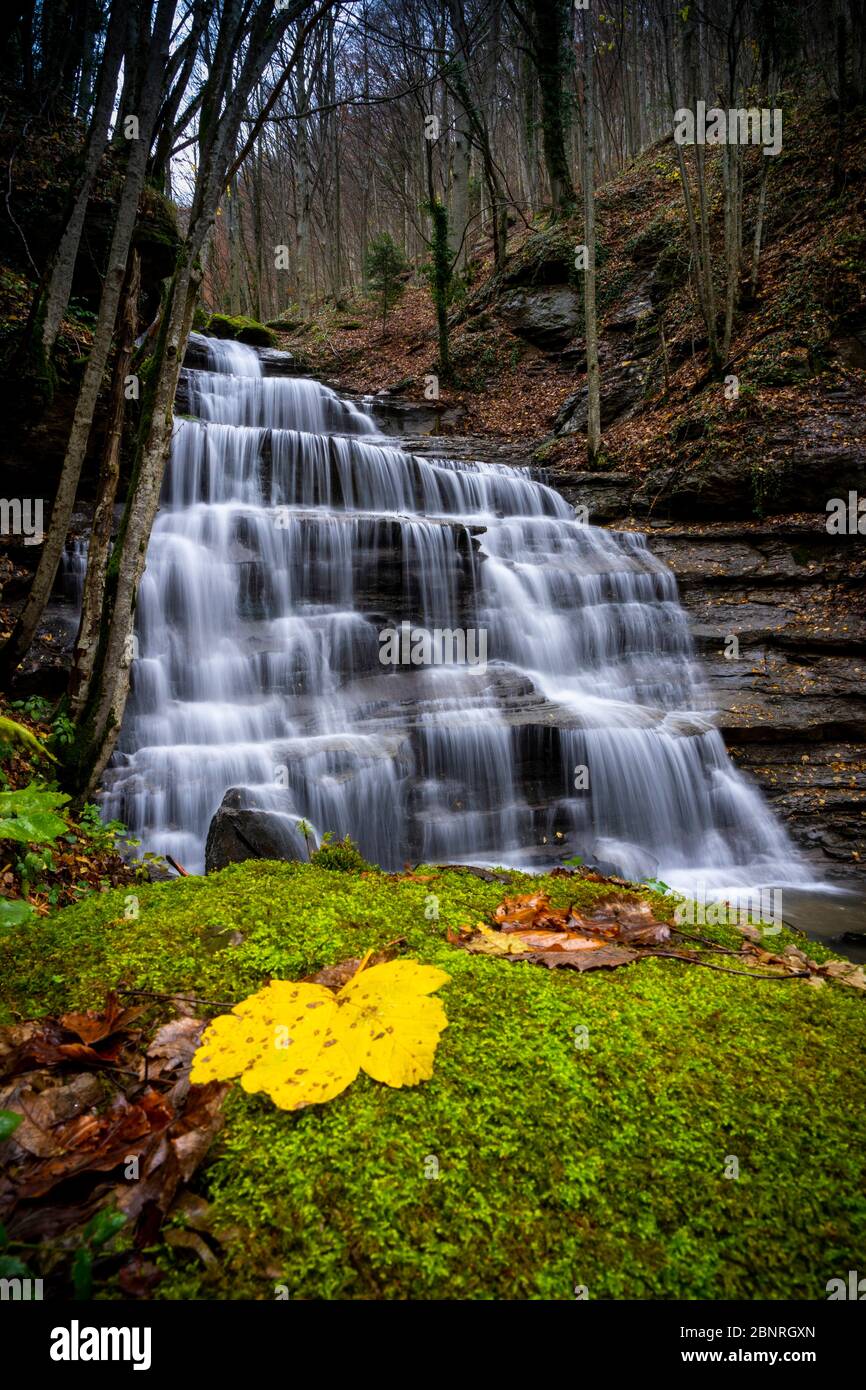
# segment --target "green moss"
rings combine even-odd
[[[221,314],[212,314],[207,323],[207,331],[218,337],[233,339],[253,346],[276,347],[277,339],[273,331],[265,325],[245,316],[232,316]]]
[[[238,1000],[271,977],[296,977],[403,936],[409,956],[445,967],[452,980],[439,991],[449,1018],[430,1082],[396,1091],[362,1077],[330,1104],[290,1115],[235,1088],[227,1104],[227,1124],[195,1184],[211,1205],[212,1233],[222,1242],[219,1273],[207,1282],[190,1252],[164,1246],[157,1256],[166,1273],[160,1297],[274,1297],[274,1284],[285,1284],[292,1298],[572,1298],[575,1284],[587,1284],[591,1298],[820,1298],[828,1279],[858,1265],[866,1235],[866,1156],[850,1125],[866,1101],[866,1075],[852,1062],[866,1041],[863,997],[836,983],[817,989],[800,980],[761,982],[661,959],[584,975],[470,956],[447,943],[446,928],[487,918],[504,893],[540,883],[513,874],[510,889],[454,870],[416,879],[335,873],[315,865],[270,863],[236,865],[213,877],[140,887],[138,919],[124,917],[124,891],[97,895],[0,941],[0,988],[6,1008],[24,1016],[98,1004],[111,984],[194,995],[220,1003]],[[588,906],[606,887],[566,878],[542,880],[555,903]],[[706,936],[738,940],[730,927],[705,927]],[[739,1159],[739,1180],[724,1178],[729,1155]],[[671,915],[671,903],[647,893],[661,915]],[[238,930],[244,941],[220,947]]]
[[[175,268],[182,241],[177,222],[177,210],[174,204],[152,185],[147,185],[142,192],[139,218],[136,224],[134,242],[143,259],[143,275],[145,284],[154,284],[171,275]]]
[[[319,867],[341,872],[361,872],[372,867],[364,859],[357,847],[348,835],[341,841],[334,842],[332,836],[326,832],[321,845],[310,857],[310,862]]]

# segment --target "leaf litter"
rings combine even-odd
[[[829,978],[860,989],[866,989],[866,976],[862,967],[843,960],[818,963],[797,946],[788,946],[778,955],[760,945],[761,932],[748,924],[739,928],[744,938],[738,950],[700,938],[656,918],[648,902],[614,891],[596,903],[590,912],[577,911],[572,904],[563,909],[552,907],[548,894],[539,891],[504,899],[494,911],[492,924],[482,922],[446,933],[450,943],[469,952],[501,958],[510,963],[526,963],[581,971],[630,965],[644,956],[671,959],[751,978],[774,980],[805,978],[818,988]],[[760,965],[759,971],[719,964],[718,956],[731,957],[741,965]],[[698,943],[704,950],[682,949],[673,938]]]
[[[132,1295],[152,1289],[158,1272],[138,1253],[149,1245],[200,1165],[222,1123],[222,1102],[228,1088],[219,1084],[190,1086],[189,1069],[205,1020],[185,1017],[161,1024],[147,1043],[142,1022],[145,1006],[124,1008],[112,993],[101,1010],[21,1023],[0,1029],[0,1108],[18,1121],[0,1148],[0,1221],[8,1246],[40,1244],[42,1268],[50,1279],[75,1251],[79,1258],[82,1235],[100,1212],[112,1211],[132,1238],[133,1250],[103,1257],[120,1272],[122,1288]]]

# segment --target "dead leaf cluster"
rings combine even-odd
[[[22,1120],[0,1148],[0,1218],[10,1244],[44,1244],[43,1270],[62,1263],[97,1210],[111,1207],[124,1214],[137,1252],[152,1243],[169,1211],[204,1158],[222,1122],[221,1107],[226,1085],[190,1086],[189,1067],[205,1022],[184,1015],[158,1026],[148,1043],[141,1023],[146,1007],[124,1008],[112,994],[101,1012],[72,1013],[0,1029],[0,1109],[20,1115]],[[136,1253],[121,1269],[121,1283],[128,1294],[145,1293],[152,1286],[154,1270]]]

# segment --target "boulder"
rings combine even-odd
[[[581,297],[577,290],[567,285],[544,285],[534,288],[518,288],[508,293],[499,301],[498,312],[516,335],[542,349],[554,351],[564,347],[582,331],[583,314]]]
[[[206,842],[205,863],[206,873],[216,872],[230,864],[252,859],[294,860],[306,857],[303,838],[292,823],[284,817],[262,809],[257,809],[249,804],[250,793],[244,789],[235,787],[228,790],[210,825]]]
[[[244,315],[233,316],[214,312],[210,317],[207,324],[207,331],[218,338],[234,340],[252,346],[276,348],[277,342],[274,332],[265,325]]]

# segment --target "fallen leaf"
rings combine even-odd
[[[155,1079],[169,1072],[188,1071],[205,1025],[202,1020],[187,1015],[161,1026],[154,1036],[139,1066],[140,1079]]]
[[[225,1081],[239,1076],[245,1091],[265,1091],[280,1108],[293,1109],[330,1100],[344,1090],[363,1068],[374,1079],[399,1088],[429,1078],[440,1033],[448,1023],[440,1000],[428,997],[450,978],[440,969],[401,959],[357,970],[336,995],[324,985],[303,981],[276,981],[216,1019],[207,1027],[193,1062],[191,1078],[194,1082]]]
[[[613,967],[629,963],[639,956],[634,947],[659,945],[669,939],[672,930],[667,924],[657,921],[646,901],[615,893],[597,903],[589,913],[579,913],[571,906],[565,909],[552,909],[547,893],[536,892],[504,900],[495,910],[496,929],[480,922],[475,929],[461,928],[459,936],[449,930],[447,940],[474,953],[502,956],[512,961],[521,960],[554,968],[564,966],[581,970]]]

